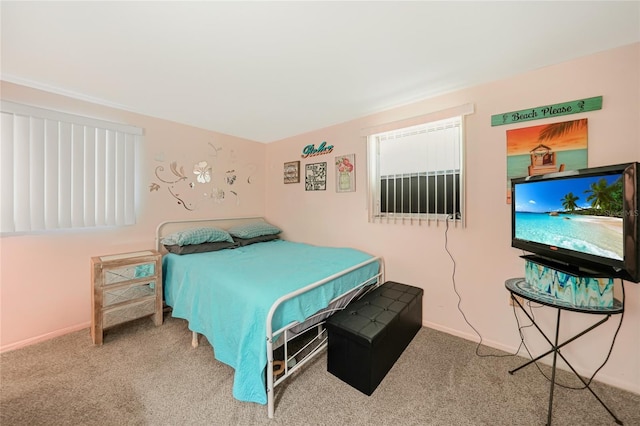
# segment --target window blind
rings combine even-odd
[[[1,154],[0,187],[2,199],[0,232],[7,233],[109,226],[122,226],[135,224],[136,145],[142,138],[142,129],[136,127],[103,121],[10,102],[2,101],[0,150]]]
[[[369,218],[371,222],[379,221],[414,220],[419,223],[424,220],[451,220],[464,223],[463,195],[464,187],[462,160],[463,155],[463,116],[458,116],[397,129],[369,136],[370,186],[370,196]]]

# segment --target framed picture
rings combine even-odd
[[[300,170],[300,161],[294,161],[290,162],[284,162],[284,184],[295,183],[299,183],[300,181],[299,168]]]
[[[562,171],[575,170],[587,167],[588,129],[588,120],[585,118],[576,120],[554,123],[510,130],[506,130],[507,142],[507,204],[511,204],[511,179],[521,177],[531,176]]]
[[[351,154],[349,155],[339,156],[335,158],[336,188],[336,192],[351,192],[355,191],[355,154]]]
[[[321,163],[317,163],[307,164],[305,167],[305,191],[313,191],[326,190],[327,165],[326,161]]]

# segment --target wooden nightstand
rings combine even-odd
[[[161,326],[163,319],[162,276],[162,256],[156,249],[138,252],[126,253],[94,257],[91,258],[92,278],[92,312],[91,335],[94,344],[99,345],[103,344],[103,330],[109,327],[146,316],[151,316],[156,326]]]

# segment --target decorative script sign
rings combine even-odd
[[[315,148],[315,145],[311,144],[304,147],[301,157],[304,158],[331,153],[333,149],[333,145],[327,145],[327,141],[323,141],[318,148]]]
[[[563,103],[537,107],[495,115],[491,116],[491,125],[496,126],[534,120],[572,114],[602,109],[602,96],[577,100]]]

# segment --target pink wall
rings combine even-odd
[[[478,337],[463,318],[457,307],[458,301],[452,280],[453,264],[445,249],[445,225],[371,224],[367,222],[366,141],[361,135],[363,129],[413,117],[468,103],[475,104],[475,113],[466,119],[467,229],[451,227],[448,231],[448,248],[456,262],[455,285],[462,299],[461,308],[470,322],[480,333],[485,344],[511,352],[515,351],[520,342],[517,327],[504,285],[506,278],[524,276],[524,265],[519,251],[510,247],[510,206],[505,203],[506,173],[506,130],[580,118],[588,118],[588,160],[591,166],[640,161],[640,44],[635,44],[492,83],[462,90],[273,143],[267,146],[267,217],[284,228],[289,239],[327,245],[353,246],[384,257],[388,279],[422,287],[425,291],[423,318],[424,325],[477,341]],[[640,394],[640,284],[626,283],[627,307],[623,324],[610,359],[596,378]],[[336,155],[356,154],[357,191],[353,193],[336,193],[334,172],[331,166],[326,191],[306,192],[303,184],[282,184],[283,162],[300,160],[302,168],[308,163],[326,161],[331,165]],[[491,127],[491,115],[533,107],[603,95],[603,110],[513,125]],[[573,360],[580,371],[589,376],[603,362],[619,319],[619,315],[594,332],[573,343],[563,352]],[[594,321],[594,317],[578,314],[566,314],[562,333],[567,335]],[[336,147],[331,154],[305,159],[301,158],[302,147],[323,141]],[[534,331],[526,330],[526,336],[532,350],[539,353],[549,349]],[[550,330],[555,324],[555,310],[538,308],[536,315]]]
[[[263,216],[265,207],[265,192],[264,171],[265,145],[251,141],[68,98],[8,83],[2,82],[2,99],[137,126],[144,129],[144,138],[141,148],[141,165],[139,177],[139,208],[136,225],[124,228],[9,236],[0,237],[0,350],[7,350],[90,326],[90,256],[155,248],[155,227],[164,220],[210,217]],[[188,178],[175,188],[194,211],[188,211],[169,194],[166,184],[160,181],[153,173],[158,166],[165,168],[160,176],[168,180],[172,161],[183,167]],[[206,161],[212,168],[210,184],[198,184],[192,166],[201,161]],[[226,192],[223,200],[204,199],[204,193],[211,194],[214,186]],[[236,179],[231,186],[226,180],[228,170],[235,170]],[[160,185],[157,191],[149,191],[152,183]],[[193,182],[194,188],[188,186]]]

